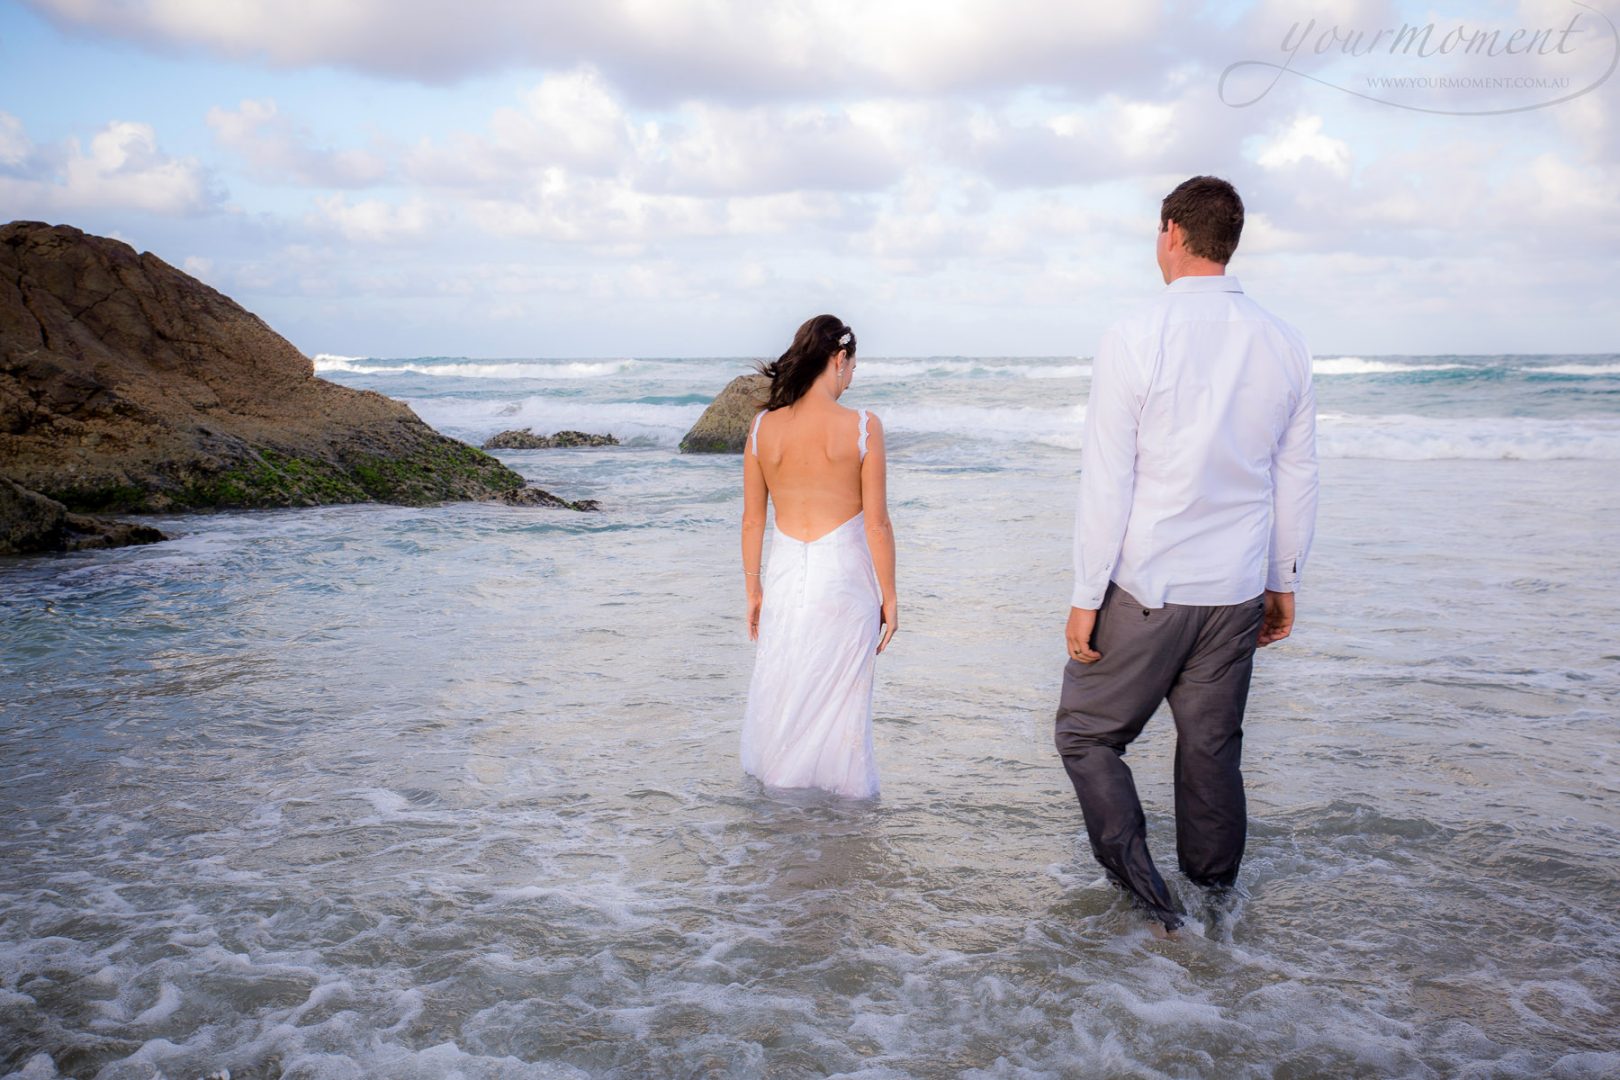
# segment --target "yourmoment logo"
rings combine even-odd
[[[1538,26],[1427,22],[1378,27],[1347,26],[1311,18],[1295,21],[1282,35],[1276,54],[1233,62],[1221,74],[1217,89],[1223,103],[1242,109],[1263,100],[1285,77],[1299,78],[1366,100],[1411,111],[1447,115],[1500,115],[1547,108],[1573,100],[1602,86],[1620,65],[1620,31],[1604,12],[1579,0],[1571,0],[1569,18]]]

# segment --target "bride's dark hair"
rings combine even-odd
[[[831,358],[841,349],[854,356],[856,349],[856,340],[852,330],[834,315],[824,314],[809,319],[801,325],[788,349],[773,363],[760,365],[760,371],[772,380],[766,408],[772,410],[791,405],[804,395],[824,371]]]

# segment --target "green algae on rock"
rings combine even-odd
[[[280,507],[372,501],[412,505],[510,497],[526,487],[523,477],[487,453],[432,430],[408,406],[377,393],[344,387],[316,377],[311,362],[260,319],[222,294],[149,253],[66,226],[20,221],[0,227],[0,475],[75,512],[160,512],[210,508]]]
[[[764,406],[771,382],[764,374],[737,376],[716,397],[681,441],[680,450],[684,453],[742,453],[753,419]]]
[[[569,430],[559,431],[549,436],[537,435],[529,428],[503,431],[487,440],[483,445],[483,449],[545,449],[616,446],[621,444],[613,434],[595,434]]]

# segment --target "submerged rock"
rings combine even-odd
[[[373,501],[412,505],[485,498],[524,487],[523,477],[480,450],[437,433],[404,405],[375,392],[351,389],[315,377],[311,362],[258,318],[222,294],[150,254],[73,228],[22,221],[0,227],[0,475],[73,511],[168,511],[192,508],[288,506]]]
[[[599,501],[593,500],[568,501],[536,487],[529,486],[499,494],[493,500],[516,506],[532,506],[555,507],[584,512],[596,511],[600,509]]]
[[[60,503],[0,477],[0,555],[18,555],[57,551],[68,551],[151,543],[168,539],[159,529],[139,524],[107,520],[70,512]]]
[[[552,436],[535,435],[531,429],[504,431],[492,437],[483,444],[483,449],[542,449],[611,446],[620,445],[619,440],[611,434],[594,434],[569,430],[557,432]]]
[[[753,419],[764,406],[771,382],[765,375],[753,374],[737,377],[727,384],[681,441],[680,450],[687,453],[742,453]]]

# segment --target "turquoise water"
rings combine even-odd
[[[422,510],[372,506],[187,516],[162,521],[178,540],[147,548],[0,562],[0,866],[0,1073],[112,1077],[581,1076],[1609,1076],[1620,1070],[1614,1017],[1620,1006],[1616,645],[1620,356],[1320,358],[1324,507],[1295,637],[1261,655],[1246,742],[1252,828],[1241,911],[1177,944],[1154,943],[1100,878],[1049,735],[1061,672],[1069,529],[1089,363],[1084,358],[863,360],[847,402],[879,410],[890,430],[903,630],[878,667],[876,738],[885,795],[874,805],[764,793],[736,768],[736,738],[749,665],[736,546],[738,461],[676,454],[678,436],[742,361],[319,360],[326,376],[403,398],[440,429],[479,440],[506,426],[614,432],[618,449],[502,453],[502,458],[559,495],[602,499],[600,515],[464,504]],[[1162,864],[1171,865],[1170,724],[1156,719],[1131,754]]]

